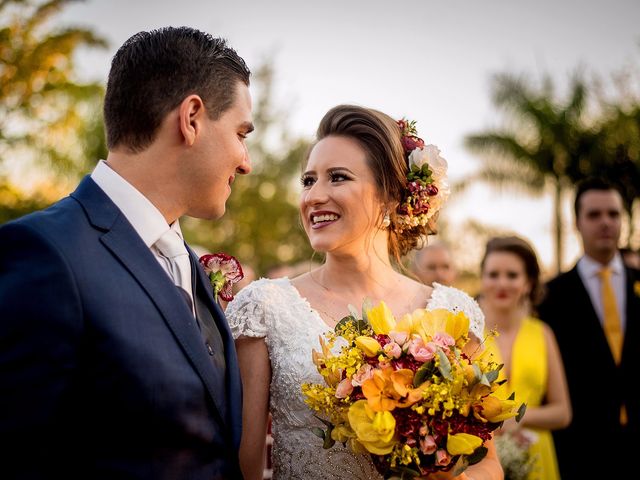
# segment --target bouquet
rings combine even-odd
[[[313,361],[324,380],[323,384],[303,384],[302,389],[306,402],[327,429],[314,428],[314,433],[323,439],[323,448],[330,448],[339,441],[358,453],[370,453],[377,470],[387,478],[398,476],[402,478],[421,477],[434,472],[452,470],[456,476],[469,465],[479,462],[488,453],[484,444],[505,419],[513,417],[519,420],[524,413],[524,405],[518,407],[513,396],[504,400],[492,394],[502,382],[497,380],[501,366],[481,354],[476,358],[465,351],[471,347],[468,334],[469,320],[463,312],[455,313],[445,309],[428,310],[419,309],[397,321],[385,303],[372,308],[363,307],[362,319],[352,306],[351,315],[341,320],[331,332],[320,338],[321,351],[312,351]]]
[[[505,480],[525,480],[534,471],[536,456],[532,455],[530,451],[530,446],[537,441],[537,434],[530,430],[520,429],[513,432],[504,432],[496,436],[495,443],[498,456],[504,471]]]

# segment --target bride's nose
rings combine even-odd
[[[310,187],[303,192],[303,201],[305,204],[310,206],[323,204],[327,202],[329,197],[326,183],[318,180]]]

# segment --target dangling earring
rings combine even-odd
[[[388,229],[391,223],[390,217],[388,213],[389,212],[385,213],[385,214],[381,225],[383,229]]]

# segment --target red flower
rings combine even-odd
[[[233,285],[241,280],[244,276],[241,265],[235,257],[222,253],[215,253],[213,254],[206,254],[200,257],[199,262],[210,280],[213,288],[214,297],[217,301],[218,294],[223,301],[231,301],[234,297],[232,291]]]
[[[405,153],[409,153],[418,148],[424,148],[424,141],[420,138],[413,136],[403,136],[401,140]]]

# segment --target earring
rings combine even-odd
[[[388,213],[389,212],[385,213],[382,223],[382,228],[385,229],[389,228],[389,227],[391,223],[390,217]]]

